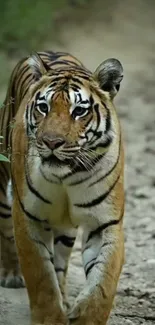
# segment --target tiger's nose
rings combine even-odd
[[[50,138],[45,137],[44,136],[43,141],[49,149],[53,150],[58,148],[65,143],[64,139],[60,138],[54,138],[50,139]]]

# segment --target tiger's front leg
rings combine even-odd
[[[68,264],[72,249],[76,238],[77,230],[78,229],[72,228],[64,231],[64,232],[56,230],[54,232],[54,265],[61,292],[63,299],[64,308],[67,310],[69,306],[69,305],[66,292],[66,277],[68,268]]]
[[[86,285],[75,301],[74,308],[69,312],[69,317],[72,325],[106,325],[111,309],[116,290],[119,277],[123,262],[124,253],[123,234],[122,226],[121,222],[117,224],[113,223],[108,223],[92,231],[84,230],[83,239],[83,261],[86,277]]]
[[[15,197],[13,205],[13,215],[15,232],[15,236],[22,272],[24,276],[29,297],[31,311],[32,323],[34,325],[66,325],[66,317],[64,311],[62,298],[54,268],[53,259],[53,240],[51,232],[45,236],[43,235],[42,222],[29,219],[27,215],[24,214],[24,210],[16,197]]]
[[[21,272],[18,260],[16,249],[14,238],[12,224],[10,219],[10,228],[9,226],[4,228],[1,227],[0,234],[1,249],[0,274],[0,284],[2,287],[11,288],[17,288],[24,287],[24,280],[22,275]]]

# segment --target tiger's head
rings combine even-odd
[[[71,66],[66,68],[58,67],[52,70],[42,61],[39,55],[35,54],[29,60],[33,73],[35,81],[30,90],[30,96],[25,114],[24,122],[27,132],[28,137],[33,140],[43,163],[62,165],[63,164],[79,164],[86,165],[89,169],[89,162],[95,159],[107,149],[113,140],[114,133],[112,116],[115,112],[112,102],[114,97],[118,92],[123,75],[123,69],[121,63],[115,59],[109,59],[103,62],[96,70],[94,75],[80,65]]]

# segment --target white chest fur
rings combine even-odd
[[[28,173],[30,177],[29,182],[32,186],[25,185],[24,205],[31,215],[38,219],[43,220],[47,220],[52,226],[59,227],[69,227],[81,225],[83,223],[94,226],[103,222],[103,217],[105,221],[109,213],[111,213],[108,200],[96,205],[87,204],[87,203],[91,202],[105,194],[111,182],[111,176],[107,179],[106,175],[111,169],[116,162],[119,150],[118,146],[104,156],[100,162],[96,164],[94,168],[90,174],[87,171],[74,174],[68,174],[71,172],[69,167],[57,167],[45,165],[42,165],[39,157],[32,161],[29,161],[28,168],[31,172]],[[64,175],[69,175],[64,180]],[[92,182],[95,185],[91,186]],[[86,181],[81,182],[82,179]],[[87,206],[85,208],[85,202]]]
[[[44,178],[44,173],[42,173],[40,169],[40,165],[39,165],[36,160],[36,164],[33,164],[32,168],[26,183],[25,186],[24,205],[31,215],[38,219],[43,220],[47,220],[52,226],[62,225],[62,226],[70,224],[68,201],[67,193],[65,189],[62,184],[56,178],[51,176],[48,180],[48,173]]]

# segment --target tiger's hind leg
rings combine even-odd
[[[60,289],[62,294],[64,306],[67,309],[69,306],[67,301],[67,297],[65,288],[66,282],[66,278],[68,266],[69,258],[76,238],[77,230],[73,228],[72,229],[62,232],[58,231],[54,231],[54,265],[58,280]]]
[[[1,227],[1,223],[0,222],[0,226],[2,229],[1,233],[0,231],[1,237],[1,258],[0,279],[0,284],[2,287],[13,288],[17,288],[24,287],[24,281],[20,271],[17,254],[16,255],[16,250],[13,233],[12,225],[7,225],[5,228]],[[7,237],[6,233],[11,233]]]
[[[13,231],[13,226],[11,214],[11,197],[9,198],[11,195],[10,188],[11,190],[11,184],[12,183],[8,182],[9,176],[9,172],[5,164],[1,162],[0,167],[1,180],[0,185],[0,285],[4,287],[11,288],[18,288],[24,286],[24,281],[20,269],[17,256],[15,243]],[[9,194],[10,191],[10,196]]]

